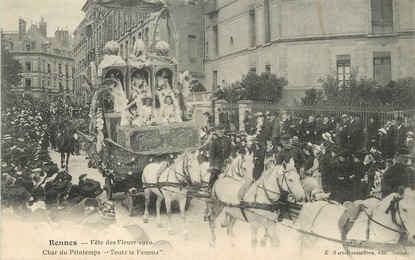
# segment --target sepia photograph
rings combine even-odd
[[[415,0],[27,0],[0,0],[1,24],[1,207],[0,260],[88,259],[267,260],[374,259],[394,260],[415,259]]]

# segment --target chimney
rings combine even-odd
[[[26,23],[23,19],[19,18],[19,40],[20,42],[23,38],[26,32]]]
[[[39,24],[39,29],[43,36],[44,35],[46,38],[47,36],[47,24],[48,23],[44,22],[44,18],[45,17],[41,16],[41,22]]]

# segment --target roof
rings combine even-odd
[[[27,41],[31,42],[44,43],[48,41],[48,40],[40,31],[37,27],[37,26],[32,24],[29,29],[25,35],[23,39],[23,42],[27,42]]]

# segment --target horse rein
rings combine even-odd
[[[407,230],[405,225],[401,217],[400,211],[399,208],[399,204],[400,198],[395,197],[391,202],[390,206],[386,209],[385,214],[391,213],[392,222],[400,228],[400,230],[395,229],[385,225],[379,222],[372,218],[372,214],[369,214],[366,210],[367,206],[361,205],[363,212],[367,215],[368,219],[368,223],[366,231],[366,239],[369,240],[370,226],[370,221],[371,221],[384,228],[391,231],[398,233],[403,234],[407,236]],[[396,220],[396,216],[397,212],[399,217],[401,224],[398,224]],[[393,207],[394,204],[396,204],[396,207]]]

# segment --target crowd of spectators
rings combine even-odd
[[[281,116],[277,113],[260,113],[253,114],[246,112],[244,120],[244,131],[232,131],[229,127],[227,133],[231,140],[237,153],[253,152],[255,161],[254,179],[258,179],[264,171],[273,163],[279,164],[293,157],[297,170],[303,178],[308,177],[313,177],[325,192],[331,193],[330,198],[340,202],[351,200],[365,199],[371,196],[382,198],[393,192],[397,192],[399,186],[415,188],[414,154],[415,156],[414,131],[410,126],[405,126],[402,116],[388,122],[382,126],[377,122],[375,117],[370,117],[368,126],[365,130],[359,114],[342,115],[339,119],[334,116],[312,116],[306,117],[285,115]]]
[[[50,104],[40,101],[32,101],[21,99],[11,106],[3,108],[1,114],[2,151],[1,156],[1,202],[3,210],[10,209],[13,215],[29,221],[43,221],[47,219],[53,222],[63,216],[67,216],[69,212],[73,212],[78,218],[82,217],[87,208],[92,208],[107,219],[115,219],[114,210],[95,199],[102,191],[99,183],[87,178],[86,174],[81,175],[79,180],[74,181],[69,173],[64,169],[57,166],[51,159],[48,148],[59,149],[58,136],[63,127],[70,125],[69,118],[59,100]]]

